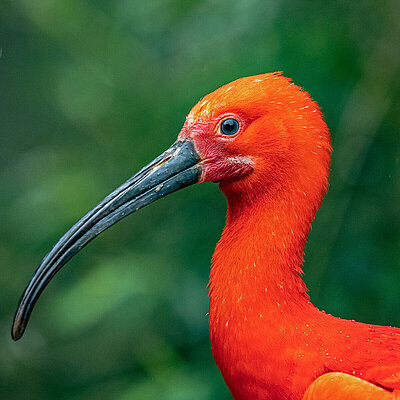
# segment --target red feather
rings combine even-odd
[[[332,372],[344,372],[351,377],[323,381],[316,391],[310,390],[306,398],[328,398],[341,387],[345,394],[347,385],[352,386],[357,394],[354,398],[364,398],[372,387],[376,392],[374,398],[383,398],[396,389],[400,389],[400,329],[370,325],[339,319],[320,311],[310,303],[302,278],[303,248],[315,214],[327,189],[331,150],[330,135],[319,108],[304,90],[278,73],[243,78],[223,86],[200,101],[192,110],[179,137],[191,137],[203,159],[213,161],[204,173],[203,181],[223,181],[220,185],[228,200],[227,222],[213,256],[209,287],[210,304],[209,319],[213,354],[225,380],[236,400],[301,399],[309,385],[322,375]],[[221,117],[234,115],[240,123],[243,131],[234,139],[220,139],[214,129]],[[228,179],[232,164],[224,164],[224,160],[233,158],[252,161],[252,172],[242,171]]]

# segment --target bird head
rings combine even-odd
[[[207,95],[196,104],[188,115],[177,140],[192,140],[200,157],[201,175],[199,182],[210,181],[220,183],[220,187],[228,195],[248,200],[279,190],[284,186],[299,189],[302,181],[310,181],[312,187],[320,191],[326,189],[331,152],[329,132],[318,106],[303,89],[295,85],[287,78],[278,73],[269,73],[242,78],[221,87]],[[302,191],[312,189],[304,187]]]
[[[210,181],[220,183],[221,188],[230,199],[235,198],[250,203],[255,199],[285,189],[309,194],[309,201],[319,203],[327,184],[330,155],[330,136],[317,105],[306,92],[279,73],[270,73],[239,79],[220,88],[201,99],[190,112],[176,142],[168,149],[104,199],[76,223],[56,244],[43,260],[22,295],[13,323],[12,336],[16,341],[23,335],[34,305],[45,287],[62,266],[88,243],[102,232],[126,216],[164,196],[195,183]]]

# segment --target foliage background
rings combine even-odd
[[[314,303],[332,314],[367,322],[400,325],[400,204],[399,5],[397,0],[336,1],[242,0],[112,0],[1,0],[0,5],[0,337],[0,399],[119,399],[230,399],[210,352],[207,321],[207,283],[210,258],[224,223],[225,199],[214,184],[196,186],[168,197],[113,227],[79,254],[51,284],[40,301],[23,340],[13,343],[8,332],[19,296],[38,263],[62,233],[100,199],[173,142],[191,106],[206,93],[235,78],[279,69],[306,88],[322,107],[333,136],[334,155],[330,191],[315,222],[306,251],[305,277]]]

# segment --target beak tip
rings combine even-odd
[[[11,334],[12,338],[14,341],[18,341],[23,336],[25,329],[25,325],[18,314],[19,313],[17,313],[14,319],[14,321],[12,327]]]
[[[22,336],[24,334],[17,329],[14,329],[14,326],[13,329],[11,333],[12,338],[14,341],[18,341]]]

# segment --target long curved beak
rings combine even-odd
[[[45,256],[25,290],[20,300],[14,319],[12,329],[12,338],[16,340],[20,339],[24,332],[33,308],[41,293],[57,272],[77,253],[87,244],[102,232],[130,214],[168,194],[198,182],[201,175],[200,157],[197,153],[193,143],[187,139],[176,142],[168,149],[109,195],[82,218],[60,239],[49,253]]]

